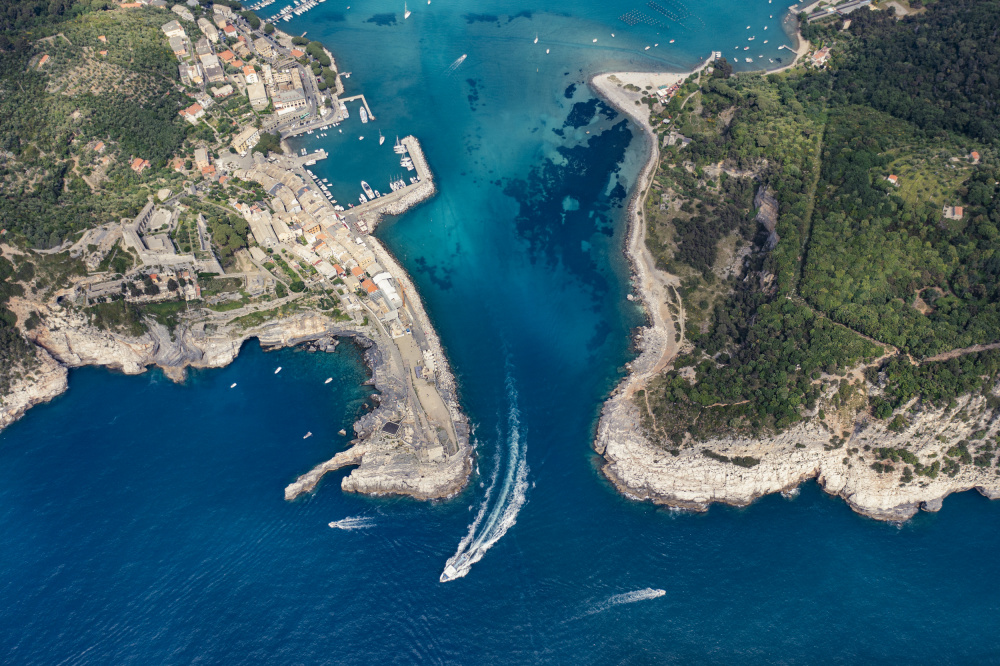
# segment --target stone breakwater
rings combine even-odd
[[[360,219],[366,223],[370,229],[374,229],[381,220],[384,215],[399,215],[421,202],[433,196],[437,192],[433,176],[418,140],[411,134],[400,141],[406,148],[414,164],[416,173],[420,180],[414,185],[409,185],[401,190],[387,194],[355,209]]]
[[[994,468],[964,464],[952,477],[941,471],[934,478],[918,476],[903,484],[898,473],[887,474],[875,471],[876,448],[907,448],[925,465],[943,461],[953,444],[983,430],[985,440],[996,436],[1000,426],[982,396],[965,396],[953,412],[921,410],[902,432],[890,432],[884,424],[855,415],[840,427],[853,433],[847,442],[834,449],[830,430],[817,422],[802,423],[780,435],[761,439],[737,438],[711,440],[674,452],[648,437],[632,395],[665,368],[683,342],[683,305],[671,289],[677,278],[657,269],[645,244],[646,230],[644,202],[659,156],[656,137],[648,123],[647,107],[634,105],[632,97],[618,85],[629,81],[629,74],[596,75],[589,83],[598,94],[641,127],[647,142],[647,160],[629,202],[626,253],[633,269],[632,281],[649,317],[649,325],[636,332],[635,341],[639,354],[628,366],[629,372],[603,405],[594,443],[595,451],[604,457],[602,472],[622,493],[634,499],[704,512],[714,501],[743,507],[763,495],[790,490],[814,477],[826,492],[843,498],[854,511],[879,520],[904,521],[920,510],[938,511],[947,494],[975,489],[990,499],[1000,498],[1000,480]],[[749,469],[704,455],[705,450],[726,458],[751,457],[760,461]]]
[[[423,333],[435,365],[436,388],[446,407],[458,440],[456,450],[435,452],[433,446],[419,440],[419,428],[414,410],[419,408],[419,403],[406,388],[407,372],[395,346],[388,340],[385,345],[368,347],[365,356],[381,395],[379,408],[359,420],[354,426],[360,437],[351,448],[318,465],[285,488],[285,498],[290,501],[302,494],[313,490],[326,473],[362,462],[341,484],[342,490],[375,494],[399,494],[421,499],[452,497],[465,487],[472,469],[472,451],[468,421],[459,404],[456,382],[439,339],[427,316],[417,291],[405,270],[378,240],[372,237],[367,240],[378,262],[395,277],[406,300],[408,309]],[[401,428],[395,433],[387,432],[382,426],[387,423],[399,423]]]
[[[33,405],[53,398],[67,389],[66,368],[90,365],[104,366],[128,374],[144,373],[148,366],[158,366],[174,381],[183,381],[187,367],[218,368],[233,362],[245,341],[256,337],[264,348],[279,348],[330,337],[351,338],[366,349],[364,357],[372,372],[372,382],[380,394],[378,407],[358,420],[353,427],[357,436],[349,450],[338,454],[339,459],[358,467],[340,483],[344,490],[369,494],[404,494],[423,499],[451,496],[464,487],[470,473],[467,420],[451,393],[457,431],[466,435],[457,453],[432,459],[420,454],[430,444],[422,440],[421,430],[411,427],[421,406],[406,391],[406,375],[394,343],[369,329],[337,322],[319,313],[304,313],[245,329],[231,323],[206,332],[204,322],[180,327],[172,334],[161,326],[151,324],[149,332],[135,338],[92,327],[83,313],[56,305],[42,306],[34,305],[44,322],[26,334],[38,349],[40,365],[13,387],[0,406],[0,426],[7,426]],[[400,424],[398,436],[390,437],[381,428],[389,420]],[[455,386],[446,364],[439,371],[449,386]]]

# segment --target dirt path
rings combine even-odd
[[[963,355],[996,349],[1000,349],[1000,343],[992,343],[990,344],[981,344],[953,350],[923,359],[922,363],[943,361],[952,359]]]

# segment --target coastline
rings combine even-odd
[[[349,465],[358,465],[341,483],[342,490],[374,495],[406,495],[419,499],[433,499],[453,496],[466,486],[472,466],[467,421],[458,404],[454,379],[446,362],[437,370],[443,385],[448,387],[449,412],[458,435],[458,450],[437,456],[419,455],[434,447],[421,430],[411,427],[421,409],[406,389],[407,373],[394,343],[373,327],[368,330],[351,322],[338,322],[320,313],[307,311],[245,329],[229,323],[207,334],[202,321],[173,332],[154,324],[148,332],[136,338],[94,328],[82,313],[55,305],[34,304],[30,305],[43,315],[43,323],[25,335],[35,345],[41,363],[33,373],[16,384],[0,407],[0,429],[22,417],[29,407],[51,400],[69,389],[67,368],[99,365],[131,375],[144,373],[150,366],[160,367],[172,381],[184,381],[187,368],[221,368],[234,361],[245,342],[255,337],[266,351],[331,338],[350,338],[366,349],[364,359],[372,374],[371,382],[380,393],[377,409],[364,415],[353,425],[356,436],[349,449],[336,454],[337,467],[322,463],[299,479],[313,474],[314,480],[297,494],[312,490],[326,471]],[[400,424],[399,437],[389,437],[381,428],[389,421]],[[419,313],[426,331],[430,324],[418,299],[412,301],[411,310]],[[20,299],[12,305],[16,311],[28,304]],[[433,333],[434,344],[441,345]]]
[[[653,77],[653,73],[615,73],[595,75],[587,82],[597,95],[630,118],[644,133],[647,157],[628,205],[628,226],[625,252],[631,265],[633,286],[646,311],[649,322],[634,335],[639,355],[627,366],[628,373],[603,404],[593,446],[603,460],[601,471],[625,497],[688,510],[706,511],[713,502],[743,507],[764,495],[780,492],[791,496],[798,484],[815,478],[826,493],[843,498],[853,511],[882,521],[905,521],[921,510],[937,512],[948,494],[974,489],[990,499],[1000,499],[1000,477],[967,465],[954,478],[941,475],[918,486],[901,487],[893,480],[883,478],[858,458],[849,463],[843,448],[830,448],[829,432],[807,422],[777,436],[756,440],[741,438],[712,440],[674,454],[646,436],[632,395],[667,366],[683,343],[684,307],[676,291],[677,277],[658,269],[645,244],[646,228],[644,204],[659,157],[657,136],[649,124],[648,107],[633,103],[642,93],[626,93],[623,84]],[[961,436],[982,429],[988,438],[1000,432],[1000,423],[990,422],[983,397],[962,397],[965,411],[979,415],[968,423],[948,417],[944,412],[926,411],[901,433],[892,433],[882,423],[861,423],[862,436],[852,437],[851,444],[869,441],[880,447],[893,447],[904,442],[917,443],[923,454],[942,454],[938,433]],[[728,456],[751,456],[761,461],[749,469],[701,455],[701,446]],[[808,49],[808,43],[800,36],[794,62],[770,73],[792,68]],[[669,85],[698,72],[656,75]],[[859,425],[850,422],[845,429]]]

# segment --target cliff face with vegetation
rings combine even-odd
[[[983,128],[1000,120],[987,64],[995,60],[996,43],[987,30],[956,31],[953,23],[974,20],[1000,25],[1000,3],[941,0],[920,15],[898,22],[884,12],[865,12],[845,33],[841,23],[809,28],[813,42],[832,46],[834,56],[828,69],[801,68],[777,75],[728,75],[719,67],[676,116],[674,129],[694,140],[685,147],[664,147],[645,206],[646,252],[680,283],[672,310],[678,354],[664,372],[653,373],[617,392],[605,408],[596,445],[608,460],[606,472],[625,492],[683,506],[703,507],[714,500],[742,504],[813,477],[864,513],[887,520],[909,517],[923,502],[933,509],[948,492],[977,487],[992,498],[1000,485],[997,433],[1000,323],[1000,170],[995,136]],[[921,95],[919,112],[892,102],[902,95]],[[885,53],[896,53],[901,75],[888,71]],[[921,52],[925,38],[937,39],[932,56]],[[951,114],[944,89],[953,90]]]

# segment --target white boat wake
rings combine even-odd
[[[509,403],[507,443],[506,451],[497,450],[493,475],[481,505],[465,537],[460,541],[456,553],[448,559],[439,581],[447,582],[466,576],[474,564],[515,524],[518,513],[526,501],[527,481],[526,443],[521,434],[517,401],[518,395],[511,375],[508,371],[506,386]],[[498,441],[503,441],[503,433],[498,431]]]
[[[573,619],[578,619],[599,613],[619,605],[627,604],[664,597],[666,593],[664,589],[645,588],[630,592],[614,595],[610,597],[602,603],[598,604],[582,615]]]
[[[446,73],[447,75],[455,71],[467,58],[467,54],[463,54],[447,68]]]
[[[365,529],[374,526],[374,519],[366,516],[355,516],[346,518],[336,521],[332,521],[327,525],[331,528],[345,530]]]

